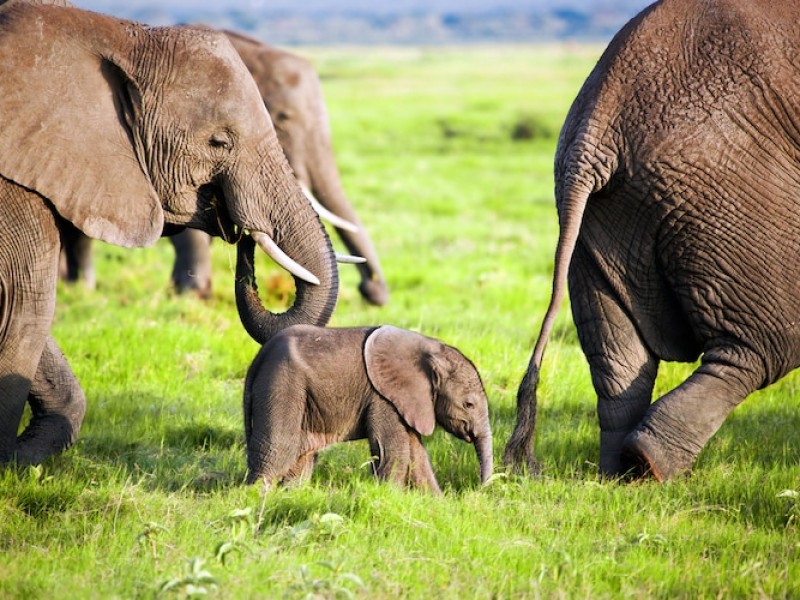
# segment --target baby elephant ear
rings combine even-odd
[[[428,362],[428,354],[432,349],[432,340],[416,333],[390,326],[384,326],[377,329],[367,338],[364,349],[364,357],[368,378],[375,389],[384,397],[393,404],[403,419],[409,426],[422,435],[431,435],[435,426],[435,420],[433,390]]]

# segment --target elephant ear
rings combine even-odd
[[[365,342],[364,357],[368,377],[373,387],[385,398],[394,405],[400,415],[409,426],[422,435],[430,435],[435,428],[434,390],[428,358],[431,344],[430,338],[391,326],[383,326],[371,333]]]
[[[160,202],[134,151],[131,124],[138,95],[122,59],[109,56],[108,48],[97,48],[97,40],[114,37],[117,22],[95,14],[69,8],[38,6],[18,2],[3,10],[4,18],[0,27],[0,124],[0,176],[32,190],[49,200],[57,212],[89,236],[122,246],[145,246],[153,243],[161,234],[164,216]],[[119,39],[133,39],[123,31]]]

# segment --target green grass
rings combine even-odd
[[[793,375],[746,400],[704,450],[692,475],[667,484],[644,482],[626,485],[598,482],[598,429],[589,374],[565,304],[543,366],[537,449],[544,473],[535,479],[500,476],[481,489],[473,448],[437,431],[427,443],[445,497],[436,498],[374,482],[364,465],[369,453],[363,441],[326,450],[309,486],[262,495],[258,487],[246,487],[241,402],[243,376],[257,349],[238,323],[232,292],[234,249],[215,241],[215,290],[208,302],[173,295],[167,286],[173,249],[165,242],[134,252],[97,243],[98,290],[60,287],[54,333],[86,390],[89,407],[78,444],[40,467],[0,470],[0,598],[188,597],[203,591],[220,598],[361,597],[529,598],[534,597],[800,597],[800,377]],[[552,195],[552,159],[558,131],[570,103],[601,48],[574,46],[417,49],[304,49],[321,71],[344,185],[377,245],[393,296],[385,308],[367,307],[356,293],[356,269],[342,266],[342,293],[333,326],[390,323],[436,336],[461,348],[479,366],[490,397],[497,463],[514,424],[515,395],[549,296],[557,225]],[[657,388],[666,391],[686,377],[692,366],[664,365]],[[533,124],[533,139],[511,139],[518,123]],[[262,290],[269,276],[283,277],[265,263],[258,264]]]

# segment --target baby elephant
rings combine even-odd
[[[431,434],[437,421],[448,432],[475,445],[483,483],[490,477],[493,468],[492,445],[487,398],[475,366],[456,349],[429,337],[390,326],[336,329],[299,325],[284,329],[261,348],[247,374],[244,395],[244,410],[249,484],[262,479],[268,485],[277,479],[285,483],[305,481],[310,477],[318,450],[341,441],[367,438],[374,457],[373,471],[381,478],[441,493],[420,436]]]

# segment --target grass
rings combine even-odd
[[[535,480],[501,475],[481,489],[473,448],[437,431],[427,443],[445,497],[435,498],[374,482],[364,465],[369,449],[360,441],[326,450],[309,486],[262,495],[258,487],[243,486],[245,471],[241,409],[242,378],[257,349],[238,323],[232,292],[234,251],[220,242],[214,243],[215,292],[208,302],[173,295],[168,286],[172,247],[164,240],[151,248],[133,251],[96,244],[98,290],[60,287],[54,333],[87,393],[89,407],[80,439],[72,449],[36,468],[10,468],[0,472],[0,598],[193,597],[246,598],[299,597],[670,597],[798,597],[800,593],[800,378],[795,374],[747,399],[703,451],[693,475],[668,483],[603,484],[597,479],[598,433],[591,382],[565,305],[543,367],[537,450],[544,472]],[[595,46],[413,49],[302,49],[321,70],[343,182],[377,245],[393,296],[385,308],[367,307],[356,293],[356,270],[343,266],[341,296],[333,326],[390,323],[439,337],[461,348],[478,365],[490,396],[497,462],[514,424],[515,395],[549,296],[557,224],[552,195],[552,162],[557,133],[571,101],[601,50]],[[692,366],[669,364],[660,373],[658,390],[668,390],[687,376]],[[265,263],[258,265],[262,288],[281,291],[283,275]],[[514,140],[519,124],[528,126],[533,135]]]

